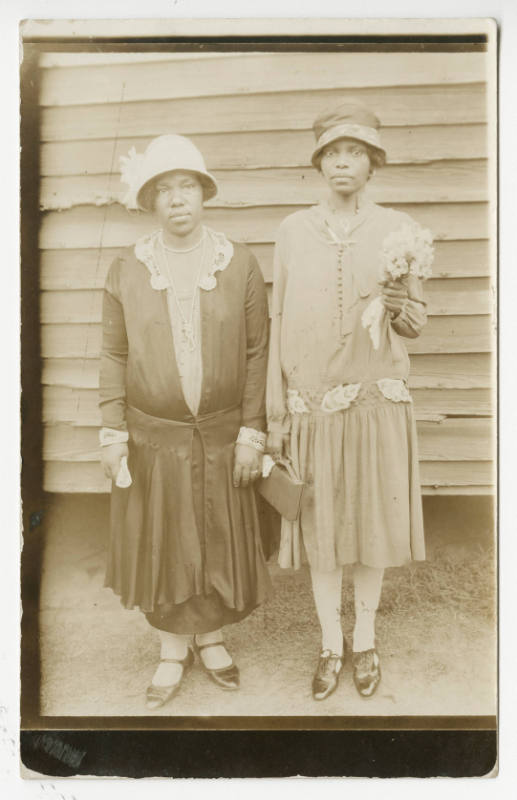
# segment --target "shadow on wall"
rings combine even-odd
[[[73,494],[49,494],[43,525],[28,536],[44,536],[44,571],[52,571],[59,567],[86,565],[91,561],[90,567],[98,570],[103,562],[108,534],[109,506],[109,495]],[[494,543],[494,502],[492,496],[423,496],[424,518],[428,557],[432,558],[434,550],[445,548],[467,554],[470,548],[491,547]],[[278,520],[272,519],[273,527],[277,529]]]
[[[449,547],[455,549],[467,550],[471,547],[489,547],[494,544],[495,528],[495,518],[494,497],[485,495],[471,496],[423,496],[424,521],[428,556],[431,557],[435,548]]]

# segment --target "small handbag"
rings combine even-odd
[[[276,462],[267,478],[260,478],[257,483],[257,489],[260,494],[282,517],[292,522],[297,520],[299,516],[304,486],[304,482],[298,479],[290,462],[283,459]]]

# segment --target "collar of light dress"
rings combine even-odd
[[[362,225],[369,215],[373,206],[372,202],[359,197],[358,204],[354,213],[347,216],[343,215],[327,201],[323,201],[309,210],[317,235],[327,243],[340,249],[352,247],[355,242],[352,234]]]

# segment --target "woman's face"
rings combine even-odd
[[[191,233],[200,225],[203,212],[203,187],[198,177],[193,173],[186,171],[172,171],[159,176],[154,183],[154,209],[160,225],[172,235],[183,237]]]
[[[338,193],[347,195],[357,192],[366,184],[371,172],[371,164],[366,145],[356,140],[348,138],[341,138],[329,144],[323,149],[320,160],[320,170],[330,188]]]

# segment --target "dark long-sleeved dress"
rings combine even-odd
[[[263,278],[253,253],[243,245],[230,243],[220,234],[214,234],[225,246],[215,254],[212,271],[199,290],[202,367],[203,373],[199,409],[194,416],[183,395],[175,352],[166,280],[152,259],[151,236],[113,262],[106,283],[103,308],[103,340],[100,377],[100,401],[103,427],[129,432],[128,464],[133,483],[127,490],[113,486],[106,585],[112,587],[126,607],[140,607],[154,626],[177,633],[207,632],[244,617],[267,597],[270,582],[260,542],[257,510],[252,487],[235,489],[232,484],[234,445],[241,426],[265,430],[265,385],[267,354],[267,300]]]

